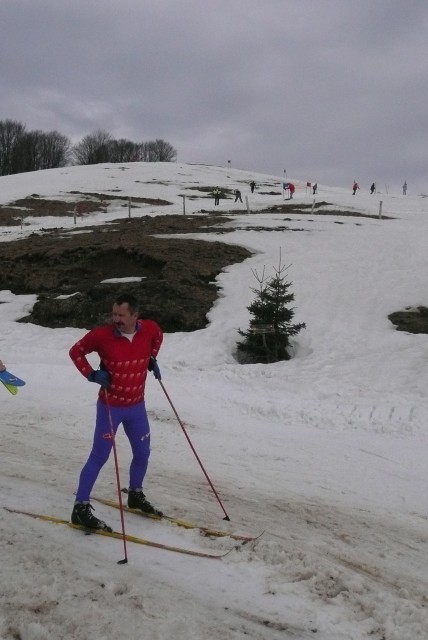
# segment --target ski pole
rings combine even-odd
[[[211,481],[196,451],[185,428],[183,423],[180,418],[166,390],[164,385],[159,378],[160,387],[161,386],[167,398],[189,444],[204,474],[211,488],[225,515],[224,519],[222,520],[231,521],[220,499],[218,494]]]
[[[110,433],[105,436],[110,439],[111,439],[112,443],[116,476],[118,497],[119,499],[119,505],[121,520],[122,532],[122,536],[125,556],[123,560],[118,561],[118,564],[124,564],[128,563],[128,559],[127,550],[125,529],[124,514],[121,492],[121,486],[119,473],[118,460],[115,440],[115,436],[107,389],[104,388],[106,403],[108,411],[109,421]]]

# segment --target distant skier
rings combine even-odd
[[[371,187],[370,188],[370,192],[371,194],[375,193],[376,187],[375,183],[372,183]]]
[[[240,190],[236,189],[235,192],[235,203],[239,200],[242,204],[242,199]]]
[[[217,187],[213,190],[214,204],[215,206],[219,205],[220,194],[221,194],[219,187]]]
[[[357,190],[361,189],[360,188],[357,182],[355,180],[353,186],[353,191],[352,195],[355,195]]]
[[[295,191],[295,185],[292,183],[288,183],[289,195],[289,199],[293,199],[293,195]]]
[[[256,184],[253,180],[250,184],[251,193],[255,193],[254,192],[256,186]]]
[[[403,192],[403,195],[406,195],[407,193],[407,182],[405,181],[402,188]]]
[[[316,182],[313,186],[313,194],[314,196],[317,192],[317,190],[318,186]]]

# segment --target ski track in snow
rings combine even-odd
[[[216,617],[226,616],[231,638],[250,636],[302,638],[311,637],[323,619],[312,612],[318,601],[339,603],[353,622],[350,638],[377,630],[386,634],[403,625],[414,626],[415,630],[426,621],[427,565],[426,551],[428,540],[425,522],[385,516],[375,517],[370,510],[341,509],[321,501],[308,502],[302,497],[287,494],[276,500],[241,482],[236,488],[221,484],[221,490],[227,497],[233,517],[248,532],[265,532],[259,541],[238,548],[221,561],[224,566],[214,572],[214,582],[194,580],[192,598],[209,598],[210,589],[215,589],[218,581],[223,585],[225,597],[216,596],[216,609],[203,622],[194,611],[189,633],[209,633]],[[74,589],[104,606],[113,598],[117,607],[124,599],[138,602],[139,614],[151,615],[146,593],[142,612],[141,595],[131,580],[137,579],[139,567],[143,576],[147,570],[145,558],[150,558],[164,582],[156,587],[168,591],[171,578],[168,558],[156,556],[160,552],[128,550],[132,561],[131,575],[123,581],[113,563],[110,582],[101,584],[97,571],[102,573],[104,549],[109,553],[109,543],[84,538],[88,566],[98,565],[95,575],[83,577],[68,567],[69,559],[64,550],[75,533],[55,530],[51,524],[30,522],[22,515],[20,534],[11,543],[26,548],[25,530],[41,541],[40,553],[25,552],[21,562],[21,571],[28,565],[39,576],[38,597],[27,593],[20,609],[48,618],[53,617],[52,626],[61,625],[70,636],[78,631],[66,620],[56,619],[53,591],[66,589],[63,581],[70,581]],[[51,506],[63,504],[69,478],[77,474],[79,468],[69,464],[67,451],[73,440],[73,423],[64,438],[63,456],[58,456],[58,442],[50,453],[48,447],[56,421],[53,416],[44,421],[36,442],[27,442],[25,430],[35,428],[40,419],[37,415],[25,425],[25,416],[15,425],[9,424],[9,435],[3,443],[9,453],[1,475],[10,482],[1,488],[4,496],[13,491],[12,507],[22,503],[36,510],[68,516],[68,512]],[[182,497],[182,510],[189,510],[194,519],[201,518],[205,505],[210,517],[202,522],[218,526],[217,507],[195,469],[190,473],[174,468],[154,478],[153,484],[158,495],[169,494],[172,484],[176,494]],[[247,610],[243,582],[252,581],[253,566],[261,587],[256,612]],[[229,540],[207,540],[197,539],[198,547],[221,550],[235,547]],[[297,620],[290,605],[294,598],[304,598],[307,603],[307,621],[302,626],[301,611]],[[188,546],[188,539],[195,544],[195,533],[181,532],[172,543]],[[174,559],[174,565],[189,573],[195,560]],[[7,539],[11,516],[0,515],[3,540]],[[230,590],[235,583],[240,583],[240,596],[230,603]],[[146,536],[160,540],[160,525],[154,525]],[[37,468],[22,466],[22,458],[37,460]],[[103,518],[112,518],[111,510],[96,507]],[[160,622],[159,633],[169,633],[168,626]],[[124,625],[130,614],[128,610],[122,614]],[[40,487],[33,481],[34,475],[42,481]],[[389,618],[391,608],[396,612],[394,620]],[[161,427],[155,417],[152,428]],[[180,606],[190,607],[185,597]],[[187,425],[190,431],[197,431],[197,426]],[[183,633],[179,624],[174,633]],[[115,554],[120,557],[120,550],[116,545]],[[72,598],[68,587],[65,597]],[[193,570],[199,575],[197,562]],[[110,482],[111,496],[115,486]],[[48,558],[55,557],[53,566]]]

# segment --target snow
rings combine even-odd
[[[147,384],[147,404],[152,430],[152,455],[144,488],[150,500],[167,513],[219,529],[263,536],[244,547],[229,538],[203,538],[196,532],[128,515],[125,520],[127,533],[186,548],[229,554],[220,560],[202,559],[128,543],[129,564],[116,564],[124,555],[122,541],[82,534],[71,529],[0,510],[2,573],[0,636],[3,640],[111,639],[239,640],[243,639],[414,640],[427,637],[428,619],[427,392],[427,336],[397,332],[386,316],[393,311],[427,304],[428,199],[391,193],[370,196],[368,187],[357,193],[320,184],[316,200],[373,217],[302,214],[261,214],[261,207],[282,203],[281,178],[210,166],[175,164],[133,164],[73,167],[0,178],[0,201],[4,203],[36,193],[43,197],[71,198],[70,190],[110,193],[169,200],[170,206],[143,205],[132,209],[132,216],[183,213],[183,193],[202,197],[186,200],[186,212],[214,208],[204,193],[185,189],[199,185],[241,188],[244,198],[241,214],[225,225],[226,234],[194,234],[190,237],[243,245],[255,252],[245,263],[228,266],[218,278],[219,298],[209,314],[209,327],[192,333],[167,334],[158,359],[167,391],[232,521],[223,521],[223,513],[194,456],[160,385],[151,376]],[[2,390],[1,490],[3,506],[70,518],[78,475],[91,447],[96,389],[82,378],[69,360],[68,349],[85,331],[72,328],[55,330],[15,322],[32,308],[36,296],[0,291],[0,357],[12,372],[28,381],[15,397]],[[239,328],[247,329],[254,277],[252,271],[277,267],[280,251],[295,293],[296,322],[306,322],[307,328],[296,337],[291,361],[267,365],[239,365],[234,357]],[[43,229],[61,227],[75,231],[129,214],[120,200],[105,213],[81,217],[24,219],[23,228],[0,227],[0,241],[10,241]],[[113,458],[104,467],[93,494],[114,499],[116,488]],[[126,485],[130,451],[122,431],[117,441],[122,484]],[[120,531],[119,512],[94,502],[96,513]],[[302,182],[296,181],[295,203],[313,203]],[[232,200],[221,200],[218,211],[237,210]],[[253,178],[259,187],[252,196],[248,184]],[[384,220],[377,217],[380,199],[383,205]],[[245,195],[253,214],[246,216]],[[274,189],[279,195],[260,194]]]

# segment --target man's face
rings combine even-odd
[[[120,305],[114,303],[113,307],[112,316],[113,322],[121,332],[128,333],[134,333],[138,315],[136,312],[131,313],[129,309],[128,303],[124,303]]]

